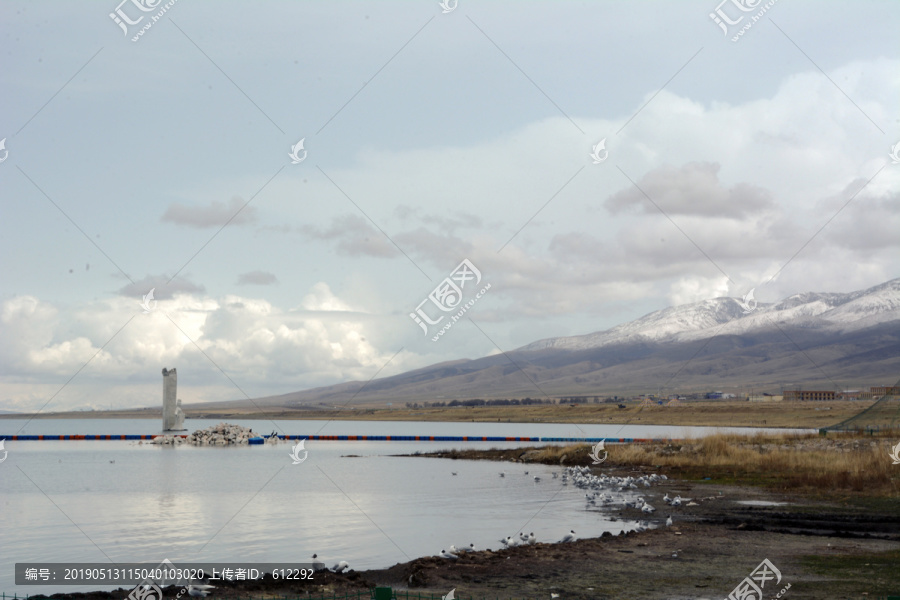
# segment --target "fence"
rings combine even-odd
[[[821,429],[820,431],[849,431],[871,433],[900,428],[900,395],[886,395],[859,413],[841,422]]]

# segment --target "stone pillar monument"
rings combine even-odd
[[[176,402],[177,384],[177,376],[176,369],[166,370],[168,369],[162,368],[163,382],[163,407],[162,411],[163,423],[163,431],[182,431],[184,416],[180,408],[180,400]]]
[[[182,402],[179,398],[176,405],[174,421],[174,429],[181,431],[185,430],[184,426],[184,422],[185,416],[182,407]]]

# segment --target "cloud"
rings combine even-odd
[[[141,298],[154,288],[154,299],[159,300],[169,300],[179,294],[202,294],[206,292],[204,286],[195,284],[183,277],[178,276],[173,279],[164,275],[151,275],[122,287],[118,291],[119,296],[131,298]]]
[[[366,380],[386,365],[397,349],[385,354],[377,349],[376,340],[383,337],[384,323],[380,325],[335,295],[327,284],[319,282],[306,294],[299,308],[284,310],[263,299],[232,295],[216,298],[181,293],[159,302],[155,311],[141,315],[132,298],[116,297],[74,307],[53,304],[28,295],[0,302],[0,399],[0,408],[37,409],[50,396],[28,397],[20,384],[43,385],[54,383],[58,392],[73,375],[79,372],[79,384],[59,395],[46,410],[63,410],[86,402],[76,390],[103,382],[123,397],[132,398],[131,406],[155,405],[161,366],[177,367],[184,401],[244,398],[242,390],[252,397],[283,393],[345,380]],[[401,356],[383,374],[394,373],[411,363]],[[222,372],[228,375],[223,388]]]
[[[225,224],[234,225],[243,225],[257,222],[257,211],[255,207],[249,206],[240,197],[233,197],[227,205],[221,201],[213,201],[209,206],[186,206],[179,203],[174,203],[170,205],[162,217],[161,221],[198,228],[205,228],[220,227]]]
[[[678,168],[667,166],[658,167],[648,172],[638,181],[636,186],[630,186],[610,196],[604,204],[613,215],[632,207],[641,207],[645,213],[656,214],[661,210],[670,215],[698,215],[714,217],[727,217],[736,219],[771,208],[773,204],[771,192],[762,187],[740,182],[727,189],[718,178],[720,167],[719,163],[703,162],[690,162]]]
[[[419,208],[413,207],[406,205],[399,205],[394,212],[402,221],[413,220],[417,222],[438,227],[442,230],[451,233],[458,229],[479,229],[483,228],[483,220],[480,216],[460,211],[455,211],[455,215],[451,217],[429,214]]]
[[[336,217],[329,228],[323,229],[308,225],[302,225],[299,229],[301,234],[311,239],[337,242],[336,247],[339,254],[347,256],[369,256],[385,258],[400,256],[399,251],[383,233],[372,226],[368,220],[360,216],[351,214]]]
[[[305,296],[301,304],[304,309],[310,311],[321,311],[325,312],[340,311],[345,312],[354,310],[349,305],[334,295],[327,283],[319,282],[313,286],[312,292]]]
[[[239,274],[238,278],[237,285],[270,285],[278,283],[277,277],[272,273],[256,270],[250,272]]]

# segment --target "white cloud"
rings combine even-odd
[[[81,368],[76,385],[94,384],[104,380],[131,381],[133,385],[126,395],[141,399],[138,389],[146,390],[138,405],[154,405],[160,367],[179,367],[182,383],[195,387],[186,397],[195,402],[199,396],[209,400],[209,389],[220,389],[224,382],[220,369],[233,381],[253,396],[292,391],[344,379],[369,379],[391,356],[378,351],[368,339],[367,321],[331,292],[327,284],[320,283],[304,297],[301,310],[283,310],[262,299],[230,295],[217,299],[181,294],[172,299],[159,301],[155,311],[144,315],[132,299],[119,297],[85,306],[71,307],[56,306],[33,297],[12,298],[0,305],[0,337],[8,341],[1,350],[5,372],[0,389],[7,394],[25,379],[35,385],[56,381],[63,383]],[[45,400],[32,398],[23,406],[23,397],[7,398],[0,405],[37,409]],[[47,410],[68,409],[65,394]],[[232,387],[227,399],[242,398],[240,391]]]

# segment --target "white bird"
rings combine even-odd
[[[454,592],[455,594],[455,588],[453,588],[447,595],[443,596],[442,595],[442,600],[456,600],[455,597]]]
[[[507,547],[512,548],[521,545],[521,540],[512,537],[508,537],[507,540]]]
[[[673,557],[671,558],[678,558],[678,552],[674,550],[671,556]]]
[[[528,535],[527,540],[528,545],[532,545],[536,543],[536,538],[535,534],[532,532]]]
[[[667,520],[666,521],[666,526],[668,527],[672,526],[673,522],[671,516],[668,516]]]
[[[535,482],[539,482],[541,478],[538,476],[534,476],[533,478]]]
[[[676,507],[681,506],[682,502],[682,500],[680,496],[676,496],[671,502],[671,506]]]
[[[449,552],[455,555],[458,555],[460,551],[459,550],[455,545],[450,545],[449,550]]]
[[[502,545],[504,546],[508,546],[510,538],[508,537],[506,538],[502,538],[499,540]]]
[[[668,504],[671,503],[671,499],[668,494],[667,492],[662,499]]]
[[[570,532],[564,535],[564,536],[560,541],[560,543],[566,543],[573,542],[577,539],[576,538],[574,530],[570,530]]]
[[[312,567],[314,571],[321,571],[326,570],[326,565],[321,561],[317,557],[317,553],[311,556],[313,560],[312,563]]]
[[[335,565],[332,569],[334,572],[341,573],[345,570],[351,568],[348,562],[342,560]]]
[[[652,506],[645,502],[641,509],[645,514],[649,514],[655,511],[656,510]]]
[[[210,585],[188,585],[188,591],[189,595],[193,597],[206,597],[214,587]]]
[[[442,549],[439,555],[441,557],[446,559],[455,560],[459,558],[455,555],[450,553]]]

